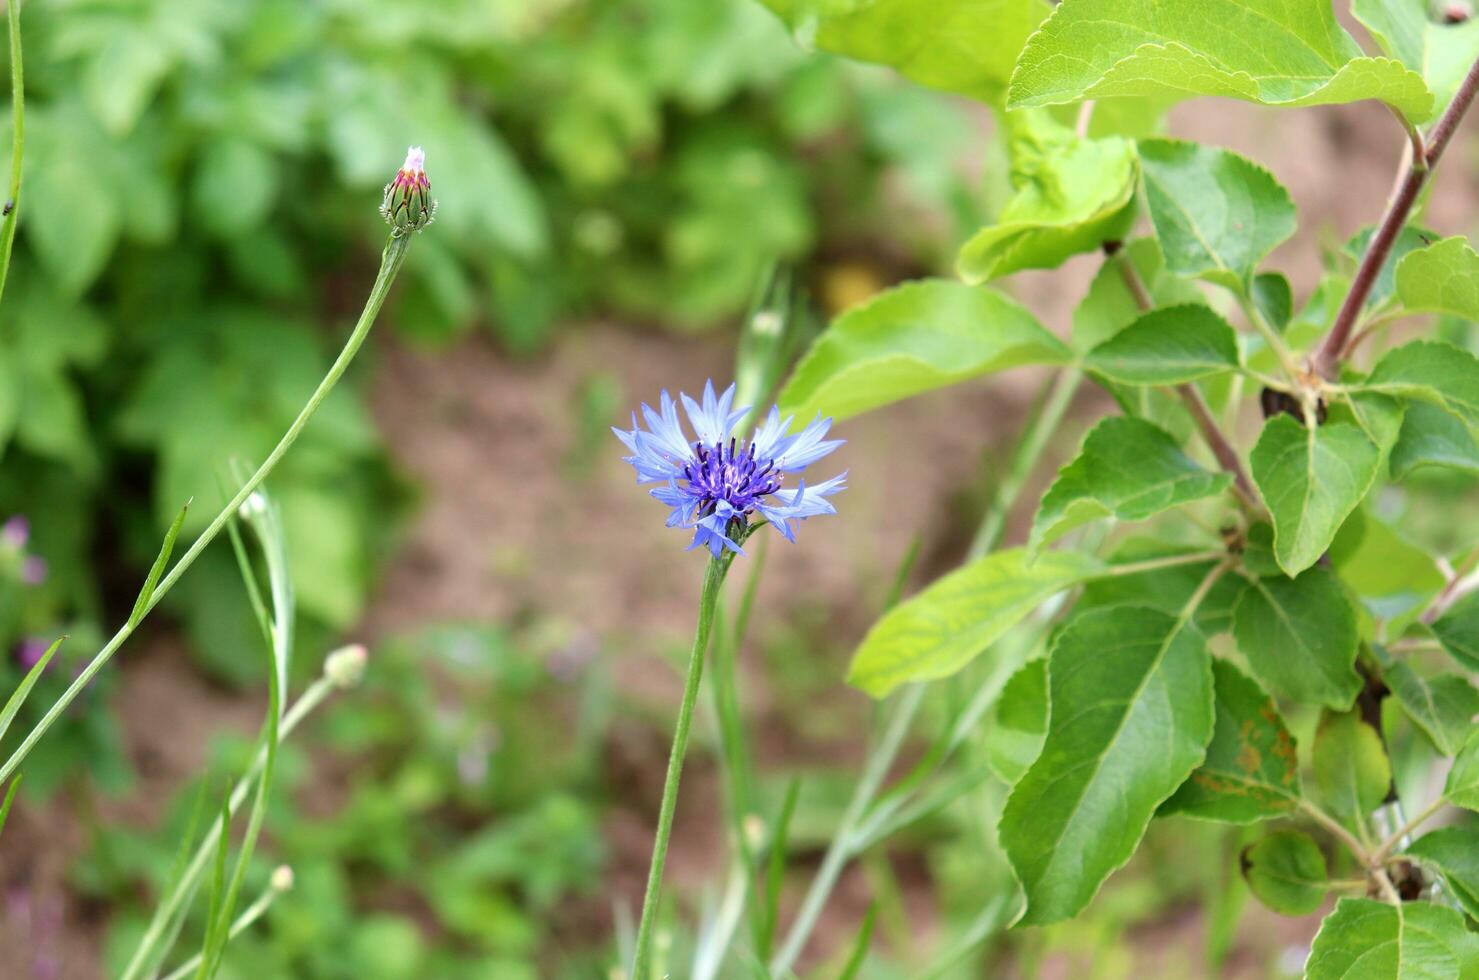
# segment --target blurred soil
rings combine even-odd
[[[661,653],[687,642],[702,559],[684,552],[682,534],[662,528],[660,507],[635,486],[612,438],[578,461],[577,388],[596,374],[618,379],[623,407],[654,398],[660,388],[698,390],[706,378],[727,378],[732,347],[725,335],[698,339],[595,323],[565,333],[554,348],[532,361],[511,360],[481,335],[436,352],[406,348],[383,329],[376,339],[373,407],[393,455],[425,492],[403,548],[387,572],[358,636],[368,641],[436,620],[494,620],[534,608],[567,620],[600,641],[623,691],[665,711],[682,681]],[[938,574],[963,552],[970,529],[962,503],[1011,441],[1041,379],[1021,370],[879,412],[840,428],[849,441],[835,463],[851,472],[840,519],[810,522],[796,546],[774,541],[761,590],[761,620],[802,604],[823,609],[832,648],[847,650],[866,629],[887,579],[918,531],[926,544],[916,583]],[[1281,248],[1270,265],[1288,273],[1300,304],[1316,282],[1320,249],[1333,247],[1379,214],[1399,162],[1403,138],[1392,117],[1375,105],[1275,113],[1232,103],[1202,101],[1174,111],[1172,133],[1233,148],[1267,164],[1293,194],[1302,216],[1300,237]],[[261,699],[229,694],[203,680],[168,633],[155,632],[118,659],[121,681],[114,700],[140,780],[134,794],[106,805],[106,814],[146,823],[205,756],[205,743],[218,730],[254,731]],[[9,904],[0,922],[0,977],[97,978],[103,911],[66,897],[63,871],[87,843],[65,800],[40,811],[19,809],[6,831],[6,854],[20,856],[0,873]],[[757,661],[743,663],[748,721],[761,736],[762,764],[843,763],[860,758],[867,703],[841,684],[842,660],[827,698],[857,723],[833,740],[803,738],[791,729]],[[698,760],[685,778],[669,878],[681,893],[713,878],[722,856],[714,774]],[[634,905],[639,899],[660,786],[656,776],[630,780],[609,821],[613,887]],[[1204,922],[1193,909],[1137,932],[1136,972],[1145,976],[1183,975],[1199,961]],[[1460,139],[1440,174],[1427,222],[1443,234],[1471,232],[1479,196],[1473,140]],[[1060,272],[1020,274],[1010,286],[1060,334],[1098,260],[1087,255]],[[1308,940],[1316,919],[1283,920],[1249,909],[1227,975],[1262,977],[1268,950]],[[625,772],[660,773],[666,735],[635,726],[612,734],[611,759]],[[846,875],[814,954],[847,940],[868,900],[862,876]],[[910,913],[926,936],[933,916],[924,872],[900,869]],[[1044,977],[1067,977],[1077,968],[1067,959],[1045,963]],[[55,959],[55,972],[32,972],[25,959]]]

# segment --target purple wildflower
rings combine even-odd
[[[826,498],[844,489],[846,473],[809,487],[798,477],[795,489],[782,488],[787,474],[797,474],[841,445],[843,440],[825,440],[832,420],[819,417],[795,435],[788,434],[792,417],[781,418],[778,408],[772,407],[765,422],[747,443],[730,435],[734,426],[750,409],[733,410],[734,384],[716,398],[712,382],[706,383],[702,405],[683,393],[679,395],[697,440],[690,441],[679,421],[676,404],[666,390],[661,393],[659,410],[641,405],[647,429],[640,428],[633,412],[632,431],[612,430],[632,454],[624,459],[636,469],[639,483],[663,483],[650,493],[672,509],[667,525],[696,531],[690,548],[704,546],[717,558],[727,549],[743,554],[737,539],[756,513],[774,525],[788,541],[794,541],[795,521],[836,512]]]
[[[29,522],[25,517],[17,515],[10,518],[0,525],[0,544],[18,551],[24,548],[29,538],[30,530]]]
[[[21,567],[21,579],[24,584],[35,586],[44,583],[48,576],[49,566],[44,558],[34,555],[28,555],[23,559]]]
[[[17,647],[15,653],[16,659],[23,670],[29,671],[39,662],[49,648],[47,643],[38,639],[31,638],[22,641]]]

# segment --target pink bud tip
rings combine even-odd
[[[422,148],[418,146],[408,147],[407,156],[401,169],[406,172],[416,174],[425,170],[425,154]]]

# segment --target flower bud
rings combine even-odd
[[[367,650],[363,645],[353,644],[334,651],[325,660],[324,675],[339,688],[349,688],[358,684],[363,677],[367,660]]]
[[[425,155],[421,147],[410,147],[405,161],[393,180],[385,187],[383,202],[380,209],[382,215],[391,226],[394,235],[399,236],[419,231],[429,225],[435,217],[437,202],[430,197],[430,182],[424,170]]]
[[[289,865],[280,865],[273,871],[270,882],[272,889],[280,893],[285,893],[291,890],[294,884],[294,873]]]

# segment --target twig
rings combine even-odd
[[[1420,134],[1408,127],[1414,149],[1404,177],[1368,246],[1330,331],[1315,356],[1313,366],[1323,378],[1334,378],[1347,352],[1358,317],[1378,277],[1430,174],[1441,158],[1463,117],[1479,92],[1479,60],[1475,60],[1455,95],[1427,138],[1425,147]]]
[[[1307,800],[1300,800],[1299,809],[1342,842],[1358,859],[1363,866],[1369,867],[1371,863],[1368,850],[1351,832],[1323,810]]]
[[[1400,843],[1412,834],[1424,823],[1443,808],[1446,801],[1441,796],[1415,815],[1381,843],[1371,855],[1369,864],[1379,867]]]

